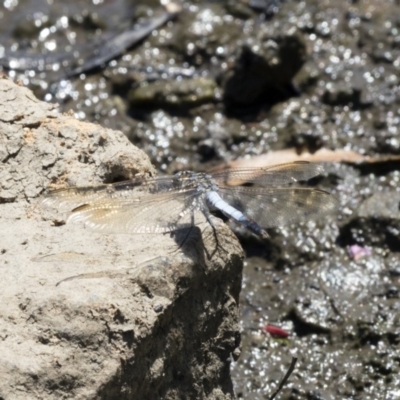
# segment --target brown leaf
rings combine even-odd
[[[307,150],[299,154],[294,148],[270,152],[259,156],[248,159],[240,159],[217,166],[211,169],[210,172],[214,172],[228,168],[260,168],[272,165],[292,162],[297,161],[322,162],[340,162],[356,164],[366,164],[392,162],[396,162],[400,161],[400,155],[389,155],[372,157],[363,155],[352,151],[340,149],[338,150],[331,150],[324,148],[322,148],[314,153],[309,153]]]

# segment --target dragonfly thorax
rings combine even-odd
[[[191,171],[182,171],[174,175],[178,185],[182,188],[186,188],[195,187],[198,192],[203,193],[210,191],[218,191],[218,186],[213,179],[211,175],[204,173],[198,173]]]

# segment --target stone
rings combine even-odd
[[[154,175],[155,171],[146,155],[132,145],[122,133],[77,120],[71,115],[57,113],[57,106],[39,101],[29,90],[3,77],[0,81],[0,263],[2,277],[0,287],[0,397],[4,399],[183,399],[234,399],[234,394],[230,374],[230,361],[239,346],[238,299],[241,286],[243,254],[235,235],[219,220],[215,218],[216,234],[207,223],[194,227],[186,244],[179,248],[177,235],[165,234],[101,234],[77,225],[64,224],[66,218],[49,216],[42,209],[40,200],[45,190],[73,185],[88,185],[133,178],[134,174]],[[67,278],[81,274],[85,276],[56,284]]]

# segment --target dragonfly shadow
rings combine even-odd
[[[183,263],[192,266],[200,272],[206,268],[207,261],[211,259],[216,250],[210,252],[204,242],[203,235],[206,235],[206,239],[209,244],[212,240],[210,230],[206,229],[202,230],[198,225],[188,225],[169,233],[168,234],[177,245],[164,255],[158,255],[149,258],[144,261],[137,263],[132,258],[132,265],[127,268],[120,268],[103,270],[75,275],[68,277],[57,282],[56,286],[78,279],[92,279],[105,277],[114,279],[118,278],[136,280],[150,279],[156,275],[161,271],[174,270],[181,268]],[[35,257],[32,261],[37,262],[41,262],[85,264],[107,263],[117,265],[126,262],[126,256],[121,255],[107,256],[102,255],[78,253],[79,252],[63,252]],[[192,273],[197,271],[191,270]]]
[[[192,224],[182,227],[170,233],[174,239],[179,249],[182,253],[196,262],[198,262],[202,265],[206,265],[207,261],[209,261],[220,251],[227,252],[221,244],[219,237],[220,234],[214,222],[206,219],[202,224],[196,224],[192,220]]]

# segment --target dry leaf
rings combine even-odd
[[[294,148],[271,152],[255,157],[247,159],[240,159],[217,166],[211,169],[209,172],[214,172],[228,168],[261,168],[277,164],[288,163],[296,161],[323,162],[341,162],[359,164],[367,163],[370,164],[376,163],[395,162],[400,162],[400,155],[391,155],[371,157],[372,156],[366,156],[352,151],[340,149],[341,150],[331,150],[323,148],[314,153],[310,153],[306,151],[298,154]]]

